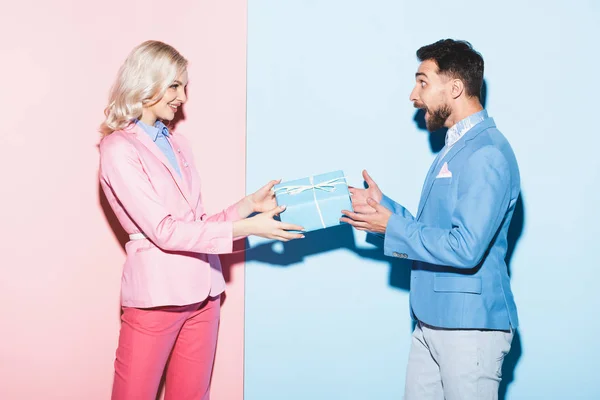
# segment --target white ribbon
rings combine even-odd
[[[346,184],[345,177],[340,177],[336,178],[316,184],[314,184],[314,179],[312,176],[308,179],[310,180],[310,185],[294,185],[282,186],[276,189],[275,193],[285,194],[292,195],[296,195],[305,191],[310,190],[315,190],[317,189],[329,192],[336,191],[335,185]]]
[[[322,182],[318,184],[314,184],[314,176],[309,177],[310,185],[292,185],[279,187],[275,191],[276,195],[280,190],[280,194],[296,195],[303,192],[308,190],[312,190],[313,194],[314,200],[321,223],[324,229],[326,226],[316,195],[316,189],[331,192],[336,190],[335,185],[346,184],[345,177],[341,177]]]

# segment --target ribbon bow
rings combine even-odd
[[[296,195],[305,191],[310,190],[321,190],[331,192],[336,190],[335,185],[346,184],[345,177],[340,177],[336,178],[316,184],[314,184],[314,180],[312,176],[308,179],[310,180],[310,185],[291,185],[279,187],[275,191],[276,194],[283,194]]]

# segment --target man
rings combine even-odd
[[[431,167],[425,181],[417,215],[413,216],[404,207],[385,196],[367,172],[362,172],[369,189],[351,189],[354,212],[344,210],[342,220],[361,230],[384,234],[384,255],[414,260],[412,268],[410,299],[412,316],[417,321],[412,340],[406,379],[405,399],[410,400],[444,399],[448,400],[497,399],[503,359],[510,349],[514,331],[518,326],[517,311],[511,290],[505,261],[508,230],[520,191],[520,180],[517,162],[510,146],[481,105],[480,96],[483,81],[484,61],[468,42],[446,39],[421,48],[416,52],[420,63],[416,76],[416,84],[410,96],[415,107],[424,110],[428,130],[432,132],[447,126],[446,144]]]

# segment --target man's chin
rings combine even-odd
[[[430,125],[430,124],[426,122],[426,129],[429,131],[427,132],[434,133],[445,127],[442,125]]]
[[[433,126],[428,118],[425,118],[426,130],[427,128],[428,132],[432,133],[438,130],[434,124]]]
[[[444,120],[433,118],[433,121],[431,117],[429,118],[425,118],[425,122],[426,128],[428,131],[432,133],[437,131],[445,127],[445,125],[446,121]]]

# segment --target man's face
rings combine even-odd
[[[425,112],[425,120],[427,128],[431,133],[445,126],[448,119],[452,113],[452,109],[449,100],[451,80],[444,75],[438,74],[438,67],[434,60],[426,60],[421,63],[415,76],[416,82],[415,86],[410,95],[410,99],[413,103],[415,108],[423,109]]]

